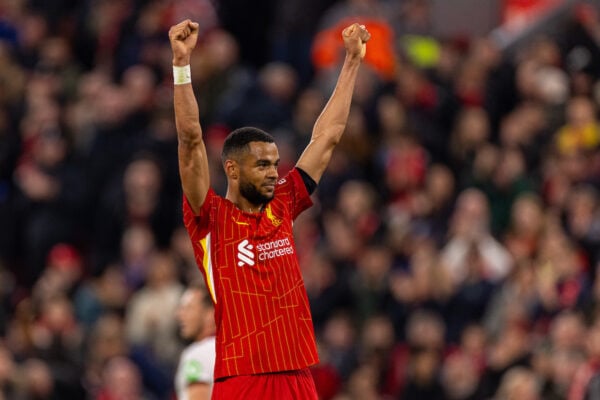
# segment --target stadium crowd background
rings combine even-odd
[[[170,25],[188,17],[200,23],[201,37],[191,68],[211,163],[213,186],[222,194],[224,183],[219,157],[222,140],[232,127],[255,125],[275,134],[285,170],[294,164],[332,87],[341,50],[338,32],[350,17],[365,23],[373,36],[359,77],[346,133],[315,195],[316,205],[295,223],[297,247],[313,312],[322,363],[313,370],[322,399],[350,400],[393,399],[583,399],[600,397],[600,280],[595,277],[600,264],[600,122],[600,20],[595,6],[577,6],[553,35],[532,37],[511,54],[504,54],[486,37],[435,37],[427,2],[422,0],[351,0],[221,1],[216,9],[208,0],[13,0],[0,2],[0,361],[0,399],[171,399],[174,370],[181,348],[174,313],[185,284],[199,279],[190,244],[181,222],[181,195],[177,171],[177,146],[172,107],[171,53],[166,32]]]

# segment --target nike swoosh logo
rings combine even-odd
[[[240,221],[234,220],[235,223],[239,225],[250,225],[250,224],[246,222],[242,222]]]

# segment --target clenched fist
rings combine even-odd
[[[169,37],[173,54],[173,66],[183,66],[189,64],[192,51],[197,43],[199,28],[199,24],[188,19],[183,21],[178,24],[171,27],[169,31]]]
[[[366,51],[366,43],[370,38],[371,36],[365,26],[355,23],[343,29],[342,35],[344,42],[344,44],[347,54],[352,57],[357,57],[364,58]]]

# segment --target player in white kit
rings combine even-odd
[[[181,334],[184,339],[192,341],[181,354],[175,381],[178,400],[207,400],[211,398],[215,360],[215,337],[214,308],[210,295],[202,286],[188,288],[183,294],[177,313]]]

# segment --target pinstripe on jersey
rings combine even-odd
[[[292,232],[292,221],[304,210],[312,204],[298,170],[294,169],[278,182],[273,199],[261,213],[247,213],[240,210],[229,201],[217,195],[210,188],[205,201],[196,217],[184,198],[184,222],[194,245],[195,257],[215,303],[215,315],[217,327],[215,378],[229,376],[301,369],[318,362],[314,334],[308,301],[298,263]]]

